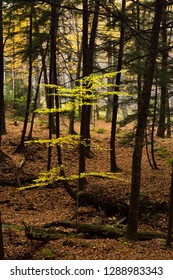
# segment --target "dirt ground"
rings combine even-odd
[[[0,210],[2,214],[5,257],[7,259],[30,259],[83,260],[142,259],[173,259],[173,251],[165,248],[165,240],[160,238],[152,240],[145,240],[133,242],[129,241],[124,238],[98,238],[98,236],[94,236],[86,238],[70,238],[66,236],[57,240],[49,240],[45,241],[37,240],[29,240],[25,235],[24,224],[34,227],[39,227],[47,223],[55,221],[75,221],[76,217],[76,211],[78,215],[78,222],[93,223],[99,221],[100,213],[100,209],[94,205],[89,205],[81,206],[76,210],[76,203],[67,193],[64,188],[62,182],[48,187],[31,188],[19,191],[19,183],[23,186],[29,185],[32,179],[36,178],[40,172],[46,171],[47,165],[47,148],[46,144],[34,143],[26,143],[26,161],[21,172],[19,167],[22,160],[22,155],[15,152],[20,140],[23,123],[22,121],[9,114],[7,118],[7,134],[2,137],[2,150],[8,157],[4,155],[0,163]],[[172,139],[161,139],[155,138],[155,156],[159,169],[152,170],[147,160],[145,148],[143,157],[142,168],[141,191],[141,202],[144,206],[144,212],[141,211],[139,222],[139,229],[167,233],[169,192],[171,177],[171,167],[167,161],[173,157],[172,143]],[[105,179],[97,177],[88,177],[85,192],[90,194],[91,197],[102,202],[116,199],[128,204],[131,184],[131,168],[133,147],[133,143],[127,143],[127,136],[126,134],[130,132],[131,126],[118,130],[117,139],[117,162],[118,166],[121,170],[114,179]],[[110,168],[109,159],[109,150],[110,124],[103,121],[96,121],[91,127],[92,147],[93,157],[87,160],[86,168],[88,172],[109,172]],[[68,147],[66,144],[62,149],[65,172],[67,176],[77,174],[78,170],[78,151],[77,147]],[[46,120],[37,117],[33,133],[34,139],[47,139],[48,135]],[[111,215],[105,215],[104,223],[112,224],[121,222],[124,217],[119,213],[111,213]],[[68,122],[65,118],[61,120],[62,135],[66,135],[68,130]],[[53,147],[53,154],[52,167],[57,167],[57,158],[55,149]],[[158,207],[155,212],[150,210],[151,204]],[[79,125],[76,123],[76,131],[79,132]],[[76,184],[75,180],[72,184]]]

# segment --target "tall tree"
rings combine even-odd
[[[0,150],[1,148],[1,139],[2,135],[6,133],[5,118],[5,113],[4,96],[4,52],[3,35],[3,2],[4,1],[0,0]]]
[[[167,82],[168,76],[167,72],[168,66],[168,58],[167,39],[167,16],[166,5],[166,1],[164,0],[163,3],[164,3],[163,7],[164,9],[162,15],[162,47],[163,49],[162,54],[161,73],[161,95],[160,102],[159,119],[157,132],[157,136],[164,138],[165,137],[165,133],[166,127],[165,128],[166,109],[166,103],[168,84],[168,80]]]
[[[27,101],[25,113],[25,117],[23,127],[20,144],[18,145],[17,150],[19,152],[24,152],[24,145],[27,128],[29,116],[29,112],[31,100],[32,88],[32,78],[33,60],[33,51],[32,47],[33,29],[33,3],[30,4],[29,21],[29,65],[28,80],[28,84]]]
[[[172,239],[172,235],[173,221],[173,160],[171,160],[171,163],[170,161],[172,167],[171,182],[170,189],[169,204],[169,212],[168,227],[167,236],[166,243],[167,247],[171,248]]]
[[[1,212],[0,213],[0,260],[3,260],[4,258],[4,249],[3,238],[2,227]]]
[[[60,12],[59,6],[61,2],[61,0],[52,0],[51,5],[51,20],[50,41],[50,84],[58,85],[57,76],[57,58],[56,60],[57,54],[57,33],[59,20]],[[58,94],[55,94],[55,106],[57,110],[55,117],[56,121],[55,120],[56,126],[56,138],[58,139],[60,136],[60,123],[59,102],[59,98]],[[65,173],[63,165],[62,154],[61,146],[58,144],[56,145],[58,160],[58,166],[60,170],[60,175],[65,178]],[[71,188],[66,180],[63,180],[64,187],[69,195],[75,200],[76,200],[76,194]],[[52,137],[52,128],[53,117],[51,113],[49,113],[49,138],[51,141]],[[50,105],[52,109],[53,107],[53,100],[49,98]],[[48,164],[48,170],[50,170],[50,164],[51,162],[49,157]],[[56,93],[55,91],[51,89],[50,93],[52,94]],[[49,146],[49,156],[51,156],[51,150]],[[53,95],[50,95],[52,99]]]
[[[57,2],[56,0],[52,0],[51,3],[51,10],[50,29],[50,55],[49,74],[49,84],[57,85],[57,78],[56,59],[56,50],[57,32],[59,16],[57,12],[57,5],[56,7]],[[53,139],[52,138],[53,131],[54,127],[54,114],[51,112],[50,111],[48,115],[49,123],[49,140]],[[55,89],[50,88],[49,90],[48,99],[48,107],[50,110],[54,108],[54,97]],[[48,150],[48,161],[47,170],[49,171],[51,167],[51,159],[52,147],[53,146],[49,145]],[[59,130],[58,126],[57,129]],[[59,5],[59,0],[58,3]]]
[[[158,48],[158,41],[160,30],[160,26],[162,15],[162,10],[163,0],[157,0],[154,2],[155,6],[155,12],[153,21],[152,32],[150,43],[148,51],[148,57],[146,61],[146,66],[145,70],[143,87],[141,97],[141,101],[140,108],[138,111],[138,117],[134,147],[132,165],[132,175],[131,192],[129,214],[127,230],[127,238],[129,239],[136,240],[137,238],[138,221],[139,211],[139,199],[141,179],[141,169],[142,155],[144,140],[145,131],[147,123],[147,119],[149,111],[149,107],[152,85],[155,65]]]
[[[111,172],[115,172],[119,171],[116,160],[116,151],[115,149],[116,133],[117,118],[118,112],[118,94],[114,94],[113,99],[112,121],[111,126],[111,130],[110,149],[110,158],[111,168]],[[117,72],[116,78],[115,91],[120,91],[121,76],[121,72],[123,64],[123,59],[124,43],[125,27],[124,20],[125,12],[126,0],[122,0],[121,17],[120,37],[119,49],[118,60],[118,64],[117,68],[118,74]]]
[[[87,77],[88,76],[93,72],[95,44],[97,27],[98,23],[99,7],[100,0],[95,3],[95,12],[93,18],[92,26],[90,36],[90,41],[88,42],[89,20],[88,4],[88,0],[83,0],[83,40],[82,44],[83,50],[83,77]],[[84,96],[81,117],[80,138],[79,160],[79,174],[84,173],[85,171],[85,160],[86,156],[88,156],[90,152],[90,121],[91,109],[91,105],[88,105],[84,104],[88,101]],[[85,178],[80,178],[79,182],[80,188],[82,188],[85,182]],[[87,83],[84,83],[84,87],[89,89]],[[90,99],[89,102],[91,102]]]

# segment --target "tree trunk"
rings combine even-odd
[[[81,69],[82,53],[82,42],[81,45],[79,49],[78,50],[78,58],[77,71],[75,85],[76,87],[80,86],[80,80],[79,82]],[[73,107],[73,111],[70,112],[69,117],[69,134],[74,135],[72,134],[76,134],[74,127],[75,119],[75,104],[73,103]],[[75,102],[74,101],[75,98],[72,98],[72,102]]]
[[[171,118],[170,107],[169,102],[169,98],[167,95],[166,102],[166,120],[167,118],[166,125],[166,137],[172,138],[171,137],[172,133],[171,132]]]
[[[141,53],[141,46],[138,42],[138,40],[136,40],[136,52],[138,53],[138,57],[139,56],[137,65],[138,65],[137,82],[138,99],[138,111],[140,108],[141,100],[142,86],[142,82],[141,65],[141,57],[140,59]],[[140,9],[139,0],[136,1],[137,5],[136,3],[137,21],[137,30],[140,34],[141,30],[140,15]]]
[[[4,251],[3,238],[2,227],[1,212],[0,213],[0,260],[4,260]]]
[[[143,88],[142,92],[140,108],[138,111],[138,118],[133,156],[132,165],[132,175],[131,192],[130,203],[128,224],[127,231],[127,238],[133,240],[137,240],[138,236],[137,235],[138,222],[139,208],[139,196],[140,192],[141,172],[141,167],[142,155],[144,140],[144,134],[146,127],[149,110],[149,105],[151,93],[152,84],[157,52],[158,41],[160,30],[160,25],[162,13],[162,2],[164,2],[160,0],[155,1],[155,13],[152,30],[152,34],[150,42],[149,51],[149,55],[146,64]]]
[[[46,73],[43,73],[46,75],[45,80],[45,84],[48,84],[47,76],[46,68],[46,64],[45,62],[48,50],[49,44],[49,40],[48,38],[47,45],[45,51],[44,51],[42,47],[41,42],[40,43],[40,51],[42,59],[42,65],[39,76],[38,77],[38,81],[36,91],[34,103],[33,112],[31,122],[30,129],[28,135],[28,140],[32,139],[32,134],[34,122],[35,115],[35,111],[37,108],[38,99],[40,90],[41,77],[42,77],[43,72],[46,72]],[[39,28],[38,24],[35,24],[35,30],[37,34],[41,34],[40,33],[39,30]],[[47,93],[46,95],[46,100],[47,98]],[[38,35],[38,39],[39,39],[39,35]],[[46,89],[47,91],[47,86]]]
[[[154,148],[154,138],[155,124],[156,118],[157,102],[158,89],[157,82],[157,77],[156,78],[156,87],[155,94],[154,103],[154,107],[153,118],[152,123],[151,138],[151,153],[153,165],[154,169],[158,169],[158,167],[155,159]],[[155,74],[157,75],[157,73]]]
[[[106,118],[106,122],[111,122],[112,118],[112,111],[113,97],[112,95],[108,95],[107,100],[106,115],[105,120]],[[108,67],[113,67],[113,47],[111,42],[109,39],[108,44]],[[114,79],[112,78],[108,78],[108,91],[112,91],[113,93],[114,89],[113,87],[109,87],[109,84],[113,84],[114,83]]]
[[[41,78],[43,70],[43,66],[42,68],[39,75],[38,79],[38,83],[37,85],[35,97],[34,102],[32,117],[31,122],[30,129],[28,135],[28,140],[31,140],[32,138],[33,127],[34,125],[35,111],[37,107],[38,96],[39,94],[40,86]]]
[[[95,4],[95,11],[92,26],[90,37],[90,41],[88,44],[88,22],[89,18],[88,7],[88,0],[84,0],[83,3],[83,44],[82,42],[83,50],[83,77],[87,77],[89,75],[93,72],[93,63],[94,55],[95,43],[97,27],[98,23],[99,5],[100,2]],[[80,141],[79,156],[79,177],[80,177],[80,174],[85,172],[85,158],[89,155],[90,151],[90,123],[91,109],[91,105],[85,105],[85,103],[82,107],[81,118],[80,137],[81,137]],[[79,178],[79,183],[79,188],[82,188],[86,181],[86,179],[85,178]],[[83,102],[87,102],[86,98],[84,96]],[[87,88],[87,84],[83,86],[85,86],[86,90]],[[91,102],[91,100],[88,101]]]
[[[56,68],[56,46],[57,26],[58,22],[57,13],[56,0],[52,0],[51,3],[51,17],[50,36],[50,57],[49,76],[49,84],[52,85],[57,85]],[[49,112],[48,116],[49,130],[49,140],[51,141],[54,128],[54,116],[52,112]],[[49,88],[48,94],[49,92],[48,99],[48,109],[50,109],[50,110],[54,108],[54,96],[55,90],[51,88]],[[52,147],[51,144],[50,146],[49,144],[48,151],[48,157],[47,170],[48,172],[51,168]]]
[[[2,136],[2,135],[6,133],[5,120],[5,113],[4,96],[4,52],[3,35],[3,24],[2,9],[2,5],[3,1],[1,0],[0,1],[0,139]],[[1,144],[1,139],[0,141]],[[1,145],[0,147],[1,149]]]
[[[111,172],[115,172],[119,171],[119,169],[116,162],[116,148],[115,150],[116,134],[117,119],[118,111],[118,95],[114,93],[113,100],[112,120],[111,129],[110,149],[110,162],[111,168],[110,166]],[[124,42],[124,36],[125,30],[124,19],[123,17],[125,12],[126,0],[123,0],[122,3],[122,10],[121,8],[122,15],[122,19],[120,31],[120,42],[119,47],[118,64],[117,71],[119,72],[116,77],[116,84],[114,90],[116,91],[120,91],[121,74],[123,58]]]
[[[171,164],[172,166],[172,171],[171,182],[170,191],[169,206],[169,213],[168,228],[166,243],[167,247],[171,248],[169,247],[171,247],[172,237],[173,219],[173,160]]]
[[[51,13],[51,30],[50,47],[51,53],[50,58],[51,56],[50,63],[50,84],[58,85],[57,78],[57,73],[56,56],[57,48],[56,50],[57,42],[56,44],[57,33],[58,27],[59,13],[56,0],[52,0]],[[56,146],[58,159],[58,164],[60,171],[60,175],[65,178],[65,174],[63,164],[62,157],[61,146],[57,144]],[[56,138],[58,139],[60,136],[60,112],[59,114],[58,110],[55,115],[56,121]],[[76,200],[76,194],[71,188],[66,180],[63,181],[66,190],[69,195],[75,200]],[[57,110],[59,109],[59,97],[57,93],[55,96],[55,105]],[[52,137],[50,129],[52,129],[52,124],[50,122],[49,134],[50,132],[50,139],[52,139]],[[51,119],[49,116],[49,122],[54,120],[51,116]],[[51,90],[52,93],[55,93],[54,90]],[[50,112],[49,115],[53,115]],[[51,153],[51,151],[49,148],[49,152]],[[50,168],[50,164],[48,167]]]
[[[33,61],[32,54],[32,43],[33,21],[33,3],[31,3],[30,10],[30,18],[29,35],[29,65],[28,82],[28,86],[27,101],[25,115],[24,123],[22,132],[20,144],[18,146],[16,150],[18,152],[24,152],[24,145],[25,137],[27,129],[29,114],[30,105],[31,101],[32,87],[32,72],[33,64],[32,66]]]
[[[168,55],[168,50],[162,52],[162,60],[161,79],[161,97],[160,104],[159,119],[157,132],[157,136],[163,138],[165,137],[165,132],[166,128],[165,125],[166,111],[166,107],[167,89],[167,82],[168,84],[167,77]],[[163,50],[167,48],[167,18],[166,9],[166,5],[167,4],[163,5],[162,22],[162,46]]]

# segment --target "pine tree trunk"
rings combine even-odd
[[[110,149],[110,162],[111,168],[110,166],[111,172],[115,172],[119,171],[119,169],[116,162],[116,147],[115,149],[116,135],[117,118],[118,112],[118,95],[114,93],[113,100],[112,120],[111,126],[111,130]],[[120,91],[121,76],[121,72],[120,72],[122,69],[124,45],[124,40],[125,28],[123,19],[122,19],[120,31],[120,42],[119,46],[118,65],[117,70],[120,73],[117,73],[116,80],[116,84],[114,90],[116,91]],[[125,12],[126,0],[123,0],[122,3],[122,9],[121,9],[123,16]]]
[[[145,129],[146,129],[148,113],[149,113],[149,105],[151,93],[153,78],[157,52],[158,41],[160,30],[160,26],[162,11],[162,0],[157,0],[155,3],[155,13],[152,30],[152,36],[150,41],[149,54],[146,65],[144,79],[142,94],[141,98],[142,98],[139,110],[138,111],[138,118],[133,156],[132,165],[132,175],[131,192],[130,203],[128,224],[127,231],[127,238],[133,240],[137,240],[138,236],[137,235],[138,224],[139,206],[139,200],[141,177],[141,170],[142,154],[144,142]]]
[[[31,101],[32,87],[32,70],[33,66],[32,64],[33,60],[32,55],[32,43],[33,21],[33,3],[31,3],[30,10],[30,18],[29,35],[29,65],[28,82],[28,86],[27,101],[25,113],[25,116],[23,128],[21,138],[20,144],[18,146],[16,150],[18,152],[24,152],[24,143],[27,129],[29,114],[30,105]]]
[[[88,4],[88,0],[84,0],[83,3],[83,44],[82,42],[83,50],[83,77],[87,77],[89,75],[93,72],[93,64],[94,56],[95,44],[96,34],[98,22],[99,7],[99,3],[100,1],[97,2],[95,6],[95,11],[92,25],[90,37],[90,41],[88,44],[88,30],[89,24],[88,19],[89,21]],[[90,125],[91,109],[91,105],[85,105],[85,103],[82,107],[81,118],[80,137],[81,137],[80,141],[79,156],[79,177],[80,177],[80,174],[85,172],[85,159],[90,153]],[[86,181],[86,179],[85,178],[79,178],[79,183],[79,187],[82,188]],[[86,102],[89,101],[84,98],[83,102]],[[87,84],[83,85],[85,86],[87,90]]]
[[[167,75],[168,57],[168,52],[167,50],[162,52],[162,67],[161,86],[161,97],[160,104],[159,119],[157,132],[157,136],[163,138],[165,137],[165,132],[166,128],[165,125],[166,111],[166,107],[167,89]],[[166,49],[167,47],[167,22],[166,5],[163,6],[162,21],[162,45],[163,49]]]

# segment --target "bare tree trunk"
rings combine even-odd
[[[95,12],[93,20],[91,32],[90,37],[90,41],[88,44],[88,21],[89,17],[88,8],[88,0],[84,0],[83,3],[83,77],[86,77],[93,72],[93,65],[94,55],[95,43],[97,27],[98,23],[99,5],[100,1],[98,1],[95,5]],[[90,153],[90,125],[91,109],[91,105],[86,105],[85,103],[82,107],[81,118],[80,137],[81,137],[80,141],[79,156],[79,174],[84,173],[85,171],[85,159]],[[84,178],[80,178],[79,181],[79,187],[82,188],[86,181],[86,179]],[[88,101],[84,98],[83,102],[87,102]],[[87,90],[87,85],[86,83],[85,87]]]
[[[33,3],[31,3],[30,10],[30,18],[29,35],[29,65],[28,82],[28,88],[27,101],[25,114],[25,118],[22,132],[20,144],[18,146],[16,150],[18,152],[24,152],[24,145],[25,137],[27,129],[29,114],[30,105],[31,101],[32,87],[32,72],[33,64],[32,66],[33,61],[32,54],[32,43],[33,21]]]
[[[173,220],[173,162],[171,163],[172,167],[172,174],[171,179],[170,192],[169,207],[169,213],[168,228],[166,243],[167,247],[171,248],[172,236]]]
[[[0,260],[4,260],[4,251],[3,238],[2,227],[1,212],[0,213]]]
[[[111,130],[110,149],[110,158],[111,172],[115,172],[119,171],[119,169],[116,162],[116,147],[115,149],[116,135],[117,118],[118,112],[118,95],[114,93],[113,100],[112,120]],[[114,90],[116,91],[120,91],[121,75],[122,65],[123,61],[124,41],[124,35],[125,31],[124,20],[123,16],[125,12],[126,0],[123,0],[122,3],[122,7],[121,11],[122,15],[122,19],[120,31],[120,42],[119,47],[118,64],[117,71],[120,73],[117,73],[116,80],[116,84]]]
[[[129,216],[127,230],[127,238],[133,240],[137,240],[138,219],[139,211],[139,200],[141,177],[141,170],[142,154],[144,142],[144,137],[147,121],[149,111],[149,107],[153,78],[156,59],[158,42],[162,12],[162,0],[156,0],[155,5],[155,14],[153,22],[152,33],[149,49],[149,55],[146,64],[143,88],[142,92],[140,108],[138,111],[138,118],[133,156],[132,167],[132,175],[131,192],[129,212]]]
[[[39,75],[38,79],[38,83],[37,85],[35,97],[33,110],[31,122],[30,128],[27,139],[29,140],[33,139],[32,138],[33,127],[34,125],[35,111],[37,107],[37,102],[39,93],[40,87],[41,78],[43,70],[43,66],[42,68]]]
[[[56,44],[57,28],[58,20],[57,13],[56,0],[52,0],[51,3],[51,17],[50,36],[50,58],[49,77],[49,84],[52,84],[57,85],[56,68]],[[52,112],[49,112],[48,116],[49,128],[49,139],[51,142],[52,138],[54,123],[54,117]],[[50,109],[54,108],[54,97],[53,92],[54,94],[54,89],[50,88],[49,87],[48,104],[48,109]],[[48,151],[48,157],[47,170],[49,171],[51,168],[52,147],[51,144],[50,146],[49,144]]]
[[[165,128],[166,111],[166,107],[167,89],[167,75],[168,57],[168,50],[162,52],[162,66],[161,85],[161,98],[160,103],[159,120],[157,132],[157,136],[163,138],[165,137],[165,133],[166,127]],[[162,45],[163,49],[166,49],[167,45],[167,22],[166,5],[163,6],[162,21]]]
[[[0,141],[1,143],[1,139],[2,135],[6,133],[5,120],[5,113],[4,96],[4,52],[3,35],[3,24],[2,9],[2,5],[3,1],[1,0],[0,1]],[[0,147],[1,149],[1,145]]]
[[[84,0],[83,3],[83,40],[82,44],[83,50],[83,75],[84,77],[88,75],[89,74],[88,65],[88,16],[89,18],[88,9],[88,0]],[[87,108],[86,105],[82,105],[81,116],[80,135],[79,155],[79,177],[80,175],[80,174],[85,172],[85,154],[86,148],[84,144],[84,141],[86,133],[86,120],[85,120],[87,112]],[[81,189],[87,180],[84,178],[79,178],[79,188]]]
[[[112,109],[113,97],[112,95],[108,95],[107,100],[106,115],[105,119],[106,117],[106,122],[110,122],[112,119]],[[111,41],[109,41],[108,44],[109,47],[108,52],[108,67],[112,67],[113,65],[113,47]],[[112,78],[108,78],[108,87],[109,85],[109,84],[113,84],[114,83],[114,79]],[[113,93],[114,89],[113,87],[110,88],[109,86],[108,91],[112,91]]]
[[[40,71],[39,78],[38,76],[38,81],[36,91],[34,103],[33,112],[32,116],[30,129],[28,135],[28,139],[29,141],[32,137],[33,125],[34,125],[35,111],[37,107],[39,93],[40,91],[40,85],[42,74],[44,73],[45,84],[48,84],[47,73],[46,67],[46,63],[45,63],[48,50],[49,46],[49,39],[48,37],[47,45],[45,51],[42,47],[41,42],[40,40],[40,51],[42,59],[42,67]],[[38,35],[38,39],[39,39],[39,35],[40,33],[38,24],[35,24],[35,30]],[[47,102],[47,95],[49,94],[46,94],[46,104]],[[45,88],[47,92],[47,87],[45,87]]]
[[[155,93],[154,108],[153,117],[152,124],[151,139],[151,153],[153,165],[154,169],[158,169],[158,167],[155,159],[154,148],[154,138],[155,124],[156,118],[157,102],[158,89],[157,82],[157,76],[156,78],[156,88]],[[155,74],[157,75],[157,73]]]
[[[50,48],[51,52],[50,57],[50,83],[56,85],[58,84],[57,79],[57,73],[56,56],[57,48],[56,50],[57,42],[56,44],[57,38],[58,23],[59,17],[59,13],[57,4],[58,4],[56,0],[53,0],[51,5],[51,29]],[[57,93],[55,96],[55,104],[57,111],[55,116],[56,118],[56,138],[58,139],[60,136],[60,114],[58,110],[59,108],[59,97]],[[65,174],[63,164],[61,146],[57,144],[56,146],[58,159],[58,164],[60,171],[60,175],[65,178]],[[70,186],[66,180],[63,180],[64,187],[68,194],[75,200],[76,200],[76,193],[72,190]],[[52,135],[50,129],[52,129],[52,124],[50,123],[49,131],[50,135],[50,140],[52,139]],[[49,116],[49,122],[54,120],[51,116],[51,119]],[[50,170],[50,166],[51,160],[47,163],[49,164],[48,167]],[[49,149],[49,155],[51,158],[51,149]],[[52,91],[51,93],[56,93]]]
[[[142,82],[141,65],[141,57],[140,59],[141,52],[141,48],[140,43],[139,45],[137,40],[136,39],[137,48],[136,50],[139,56],[138,63],[138,65],[139,69],[138,67],[137,79],[137,83],[138,99],[138,109],[139,111],[141,100],[142,86]],[[137,11],[137,30],[140,34],[141,30],[140,15],[140,11],[139,0],[136,1],[137,3],[136,7]]]
[[[82,53],[82,42],[81,45],[79,49],[78,50],[78,58],[77,71],[75,85],[76,87],[80,86],[80,80],[79,82],[81,69]],[[69,134],[74,135],[72,134],[76,134],[74,127],[75,117],[75,104],[73,104],[73,111],[71,111],[69,115],[70,115],[69,118]],[[72,102],[74,102],[74,98],[73,97]]]
[[[166,125],[166,137],[172,138],[171,137],[172,133],[171,132],[171,118],[170,107],[169,102],[169,98],[167,95],[166,102],[166,120],[167,118]]]

